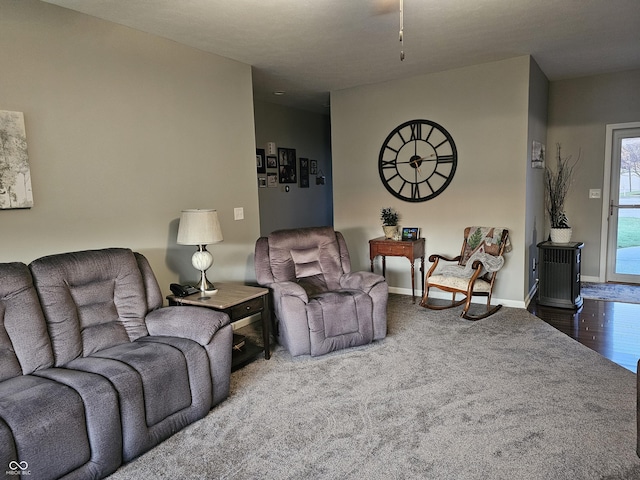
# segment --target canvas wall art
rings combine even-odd
[[[33,204],[33,200],[29,165],[27,151],[27,144],[23,112],[0,111],[0,209],[8,209],[31,208]]]

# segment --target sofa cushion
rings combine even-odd
[[[74,359],[117,345],[130,342],[148,333],[143,319],[148,311],[145,287],[135,256],[131,250],[114,248],[101,250],[68,253],[43,257],[32,262],[30,266],[48,326],[55,355],[55,366],[62,366]]]
[[[84,406],[80,395],[73,389],[50,380],[30,375],[23,375],[0,382],[0,417],[12,431],[17,458],[12,459],[18,462],[27,462],[30,478],[53,479],[75,470],[88,462],[91,456],[91,449],[88,439]],[[3,470],[8,466],[2,465]]]
[[[167,417],[191,405],[191,399],[186,362],[184,357],[180,351],[165,345],[156,345],[137,342],[132,342],[108,348],[94,354],[95,358],[111,359],[116,361],[121,365],[125,365],[129,368],[121,371],[121,375],[134,374],[139,377],[142,385],[146,426],[151,427]]]
[[[88,440],[91,447],[91,458],[79,468],[73,471],[69,478],[101,478],[115,471],[122,462],[122,430],[119,412],[119,402],[118,395],[109,380],[99,375],[71,370],[66,368],[50,368],[37,371],[32,375],[49,379],[73,389],[81,397],[84,407]]]
[[[191,340],[174,337],[153,337],[145,336],[134,342],[111,347],[86,357],[77,358],[67,364],[65,368],[97,374],[109,380],[118,393],[122,432],[122,459],[128,461],[143,453],[185,426],[205,416],[212,405],[212,385],[207,355],[203,347]]]
[[[371,297],[361,291],[355,290],[340,290],[320,294],[310,299],[307,307],[310,336],[311,356],[322,355],[335,350],[366,344],[373,340],[373,325],[371,317],[371,312],[373,307]]]
[[[293,230],[285,230],[272,232],[268,237],[269,256],[273,278],[276,282],[289,281],[295,281],[299,278],[298,273],[305,278],[317,275],[321,277],[328,290],[339,289],[339,279],[343,272],[342,268],[340,250],[335,231],[330,227],[316,227]]]
[[[0,263],[0,331],[0,381],[22,374],[29,374],[39,369],[50,367],[53,363],[53,355],[44,319],[28,267],[22,263]]]
[[[148,261],[143,255],[137,252],[134,252],[135,257],[140,271],[142,275],[146,294],[147,306],[148,311],[152,311],[160,308],[163,304],[163,297],[156,278]]]

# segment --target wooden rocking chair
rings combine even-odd
[[[420,303],[422,307],[437,310],[450,308],[465,304],[461,316],[466,319],[477,320],[488,317],[499,310],[502,305],[491,306],[491,296],[497,273],[504,263],[503,253],[511,250],[508,229],[485,227],[467,227],[464,231],[464,239],[460,255],[454,258],[434,254],[429,257],[429,261],[433,263],[426,275],[424,295]],[[431,286],[453,294],[451,304],[441,305],[430,304],[428,300],[429,292]],[[487,297],[487,303],[486,312],[476,315],[468,313],[473,295]],[[440,261],[457,262],[456,265],[441,265]],[[464,298],[456,301],[457,293],[463,294]]]

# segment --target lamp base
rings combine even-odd
[[[205,271],[201,271],[201,278],[199,282],[195,287],[201,291],[202,295],[209,294],[214,294],[218,291],[212,283],[207,279]]]
[[[206,245],[199,245],[197,250],[192,257],[192,265],[201,272],[201,276],[200,281],[196,286],[202,293],[203,296],[199,299],[208,299],[203,295],[208,294],[214,294],[218,291],[211,282],[206,278],[206,271],[213,263],[213,257],[206,249]]]

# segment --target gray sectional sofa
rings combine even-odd
[[[22,263],[0,263],[0,473],[7,478],[30,474],[30,478],[45,479],[61,478],[72,479],[102,478],[187,425],[205,416],[211,408],[226,398],[229,391],[232,344],[232,330],[227,314],[196,307],[162,307],[163,300],[156,279],[145,257],[126,249],[105,249],[48,256],[36,260],[28,266]]]

